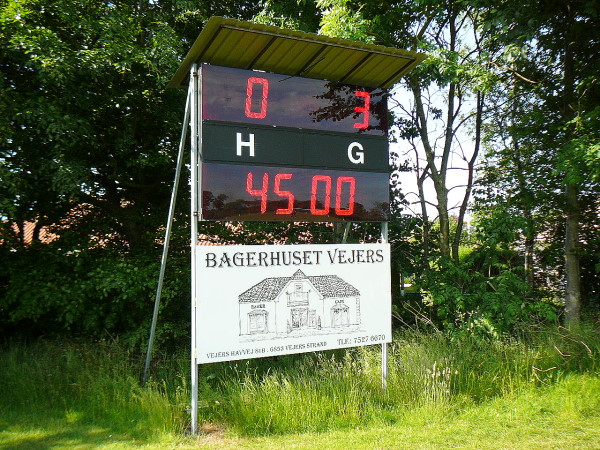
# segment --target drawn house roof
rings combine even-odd
[[[297,270],[292,277],[271,277],[263,280],[242,293],[239,297],[239,303],[246,303],[267,302],[275,300],[287,284],[292,280],[300,280],[307,279],[324,298],[343,297],[350,297],[360,295],[360,291],[336,275],[306,276],[301,270]]]

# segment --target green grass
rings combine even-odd
[[[571,332],[548,329],[528,332],[519,339],[483,343],[465,338],[449,339],[440,334],[399,333],[390,349],[388,390],[381,389],[380,354],[377,347],[205,365],[200,368],[200,421],[211,434],[191,438],[184,433],[189,424],[189,362],[185,354],[156,358],[152,381],[143,387],[138,380],[143,363],[141,355],[133,355],[117,343],[47,342],[5,345],[0,351],[0,448],[88,448],[98,446],[159,448],[205,446],[209,448],[271,448],[281,446],[296,448],[430,448],[438,446],[457,446],[467,448],[597,448],[600,437],[600,336],[594,329]]]

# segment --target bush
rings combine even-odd
[[[464,261],[458,264],[448,259],[439,258],[435,265],[426,271],[420,283],[424,303],[431,308],[433,322],[448,331],[465,333],[484,338],[498,339],[502,335],[516,332],[520,325],[526,322],[555,321],[557,317],[557,307],[541,299],[533,289],[513,270],[504,267],[495,274],[484,275],[481,271],[475,269],[476,251]]]
[[[4,294],[0,299],[0,327],[3,337],[18,336],[34,337],[49,334],[67,336],[83,335],[93,338],[108,333],[126,336],[139,344],[147,339],[158,277],[160,260],[155,253],[132,254],[123,255],[107,249],[89,249],[65,252],[57,248],[39,250],[33,247],[23,249],[6,255],[4,279]],[[162,303],[163,308],[168,306],[170,302],[179,302],[188,290],[187,277],[173,272],[183,270],[171,259],[170,276],[163,290]],[[181,320],[183,315],[188,316],[186,305],[190,302],[186,301],[171,311],[178,311],[179,318],[164,316],[159,333],[176,335],[187,332],[189,320]],[[178,320],[179,326],[177,330],[171,328]]]

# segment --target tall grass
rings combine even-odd
[[[496,342],[483,342],[467,338],[450,338],[439,333],[402,332],[397,334],[389,352],[387,390],[381,387],[381,357],[379,347],[373,347],[205,365],[200,368],[200,422],[221,425],[245,435],[260,435],[336,429],[423,420],[432,415],[451,414],[467,406],[560,384],[575,374],[596,378],[600,367],[600,334],[593,328],[572,332],[560,329],[527,330],[520,338]],[[187,352],[155,358],[152,381],[143,386],[138,382],[143,360],[115,342],[94,343],[41,341],[30,345],[12,344],[0,349],[0,377],[4,393],[0,398],[0,423],[40,423],[51,420],[100,426],[141,439],[157,434],[181,434],[189,425],[189,363]]]
[[[132,358],[128,351],[116,343],[101,342],[97,343],[66,342],[50,341],[26,345],[14,344],[6,346],[0,353],[0,378],[4,391],[0,398],[0,422],[29,423],[39,425],[60,420],[70,423],[91,424],[142,438],[155,434],[181,432],[187,420],[184,413],[185,406],[189,401],[184,376],[178,386],[165,382],[151,382],[143,387],[138,383],[139,360]]]
[[[327,352],[311,355],[250,361],[226,366],[217,364],[203,368],[205,376],[221,382],[213,386],[207,401],[201,410],[202,420],[222,422],[245,434],[255,435],[309,431],[321,431],[329,429],[401,422],[415,414],[447,414],[473,404],[557,384],[568,374],[587,374],[597,377],[600,366],[600,335],[591,328],[577,332],[570,332],[564,329],[531,329],[520,338],[496,342],[483,342],[466,337],[452,339],[440,333],[427,334],[410,331],[398,334],[389,351],[387,390],[381,388],[381,355],[378,347],[365,347],[343,352]],[[288,364],[291,357],[295,364]]]

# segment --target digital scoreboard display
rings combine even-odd
[[[202,64],[201,69],[201,99],[202,219],[209,220],[341,221],[387,221],[389,217],[389,189],[386,91],[292,76]]]
[[[209,162],[202,165],[202,181],[210,180],[209,187],[202,190],[203,217],[208,220],[228,220],[232,219],[278,221],[282,220],[305,221],[334,221],[338,220],[359,221],[385,221],[388,217],[388,174],[381,172],[355,172],[323,169],[264,166],[251,166],[232,164],[218,164]]]

